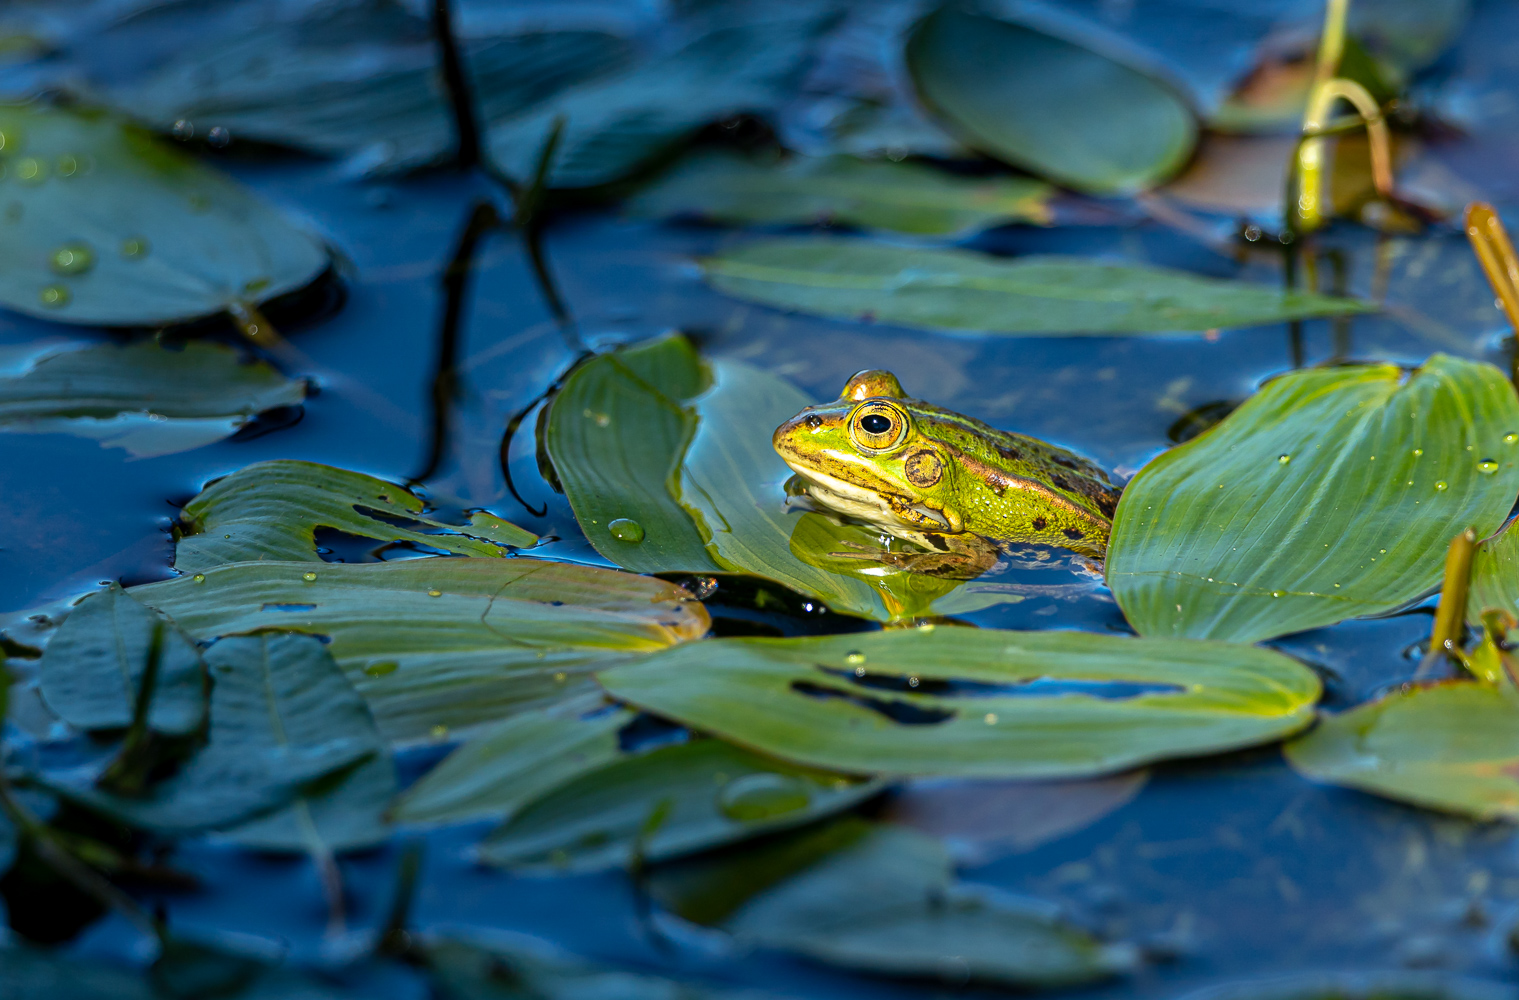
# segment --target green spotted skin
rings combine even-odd
[[[774,431],[773,446],[799,476],[799,489],[820,505],[878,526],[901,537],[945,547],[934,535],[974,534],[1001,544],[1036,543],[1060,547],[1098,558],[1104,555],[1119,494],[1102,469],[1082,457],[1033,438],[995,429],[977,420],[907,396],[895,376],[885,371],[866,371],[853,376],[837,401],[807,407]]]

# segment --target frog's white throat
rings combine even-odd
[[[788,460],[786,464],[805,481],[807,495],[819,505],[856,520],[887,527],[907,527],[921,531],[925,526],[907,520],[898,515],[878,493],[800,464]],[[914,509],[936,520],[947,530],[949,526],[941,514],[918,505]]]

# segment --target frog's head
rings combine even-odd
[[[772,437],[774,448],[800,478],[802,491],[822,506],[868,522],[893,523],[956,532],[964,529],[960,516],[947,501],[953,494],[952,465],[932,440],[920,433],[915,417],[922,405],[907,396],[896,377],[887,371],[869,370],[857,373],[847,383],[838,400],[806,408],[777,428]]]

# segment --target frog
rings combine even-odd
[[[1026,435],[1000,430],[969,416],[908,396],[895,374],[875,368],[852,375],[837,400],[806,407],[773,431],[773,448],[795,473],[785,486],[789,498],[870,526],[944,557],[945,567],[961,562],[974,570],[986,566],[988,550],[1005,552],[1030,543],[1062,548],[1099,562],[1104,558],[1121,490],[1097,464],[1073,452]]]

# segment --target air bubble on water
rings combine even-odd
[[[50,308],[62,308],[68,304],[71,297],[67,288],[59,285],[52,285],[43,288],[40,293],[40,300],[43,305]]]
[[[224,148],[230,144],[231,140],[231,134],[227,128],[220,126],[216,126],[211,128],[207,135],[207,141],[209,145],[218,148]]]
[[[799,778],[779,774],[762,772],[743,776],[727,783],[717,795],[717,807],[728,818],[742,822],[754,822],[793,813],[806,808],[812,802],[809,787]]]
[[[82,243],[69,243],[56,248],[50,256],[50,266],[55,273],[68,276],[80,275],[89,271],[95,263],[95,255],[89,247]]]
[[[617,518],[608,523],[608,529],[613,538],[632,544],[642,543],[646,534],[641,524],[634,520],[626,518]]]
[[[1288,454],[1281,454],[1278,458],[1278,462],[1283,465],[1285,465],[1289,463],[1292,457]]]
[[[1494,459],[1486,458],[1479,461],[1476,466],[1477,470],[1481,473],[1488,475],[1496,473],[1499,468],[1499,463]]]
[[[857,666],[854,670],[854,676],[864,678],[867,674],[867,669],[863,666]]]
[[[123,240],[120,246],[120,253],[123,258],[132,259],[139,259],[147,256],[149,252],[149,245],[147,239],[140,237],[131,237]]]
[[[194,137],[195,129],[192,121],[188,119],[179,119],[173,125],[171,131],[174,137],[181,140],[187,140]]]
[[[302,579],[307,582],[315,582],[317,579],[317,574],[313,571],[307,571],[302,574]]]
[[[1445,491],[1448,489],[1448,485],[1446,481],[1441,480],[1436,482],[1434,485],[1435,491]]]

